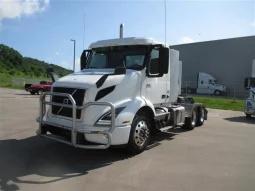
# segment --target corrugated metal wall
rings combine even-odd
[[[234,92],[247,94],[243,87],[244,78],[251,75],[252,64],[252,60],[255,59],[255,36],[250,36],[248,37],[244,37],[228,39],[195,43],[171,46],[171,48],[180,51],[180,59],[183,64],[183,72],[182,81],[191,81],[195,82],[197,77],[197,72],[205,72],[211,74],[220,82],[227,85],[228,90],[230,95]]]

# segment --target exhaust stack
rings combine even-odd
[[[124,25],[125,24],[121,23],[120,28],[120,38],[123,38],[123,31]]]

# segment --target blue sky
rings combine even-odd
[[[87,48],[91,42],[102,39],[113,38],[117,38],[119,34],[119,27],[120,23],[124,22],[124,36],[152,37],[164,42],[165,39],[164,0],[131,0],[127,1],[121,0],[96,0],[92,1],[84,0],[48,0],[24,2],[23,0],[2,0],[0,3],[0,42],[12,47],[17,50],[24,56],[32,57],[72,69],[73,61],[73,42],[70,41],[71,38],[76,39],[76,64],[78,65],[80,55],[83,49],[84,21],[85,16],[85,35],[84,48]],[[167,0],[167,43],[171,45],[175,44],[205,41],[219,39],[255,35],[255,4],[254,0],[246,1],[201,1],[187,1]],[[80,68],[76,66],[76,71]]]

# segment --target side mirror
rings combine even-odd
[[[169,48],[163,47],[162,46],[159,50],[159,61],[160,69],[160,73],[165,74],[167,74],[169,69]]]
[[[147,77],[162,77],[163,75],[168,73],[169,65],[169,48],[161,47],[158,50],[158,56],[149,60],[151,61],[148,63],[146,71]]]
[[[250,85],[251,79],[252,78],[249,77],[245,78],[244,83],[244,87],[247,91],[248,90],[250,89]]]
[[[80,68],[81,70],[85,69],[87,65],[87,61],[88,57],[87,56],[87,52],[89,52],[89,50],[84,50],[81,55],[80,60]]]
[[[125,66],[119,66],[121,67],[116,67],[114,71],[114,75],[121,75],[126,74],[126,70]]]

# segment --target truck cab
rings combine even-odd
[[[226,93],[226,86],[218,83],[216,79],[211,75],[207,73],[201,72],[199,72],[197,76],[197,93],[200,94],[210,94],[221,95]]]
[[[80,65],[81,69],[80,71],[61,78],[55,81],[52,86],[51,92],[45,92],[40,98],[40,115],[37,119],[39,126],[37,134],[44,137],[80,148],[91,149],[105,149],[115,145],[122,145],[133,153],[139,153],[145,150],[148,144],[151,136],[170,128],[178,126],[191,130],[195,127],[202,125],[207,118],[207,111],[203,104],[187,103],[184,101],[177,103],[181,81],[179,74],[180,64],[178,51],[172,50],[165,44],[150,38],[139,38],[131,37],[129,38],[120,38],[98,41],[91,44],[88,49],[83,51],[81,55]],[[50,95],[50,101],[45,100],[46,95]],[[46,112],[46,105],[50,105],[49,109]]]

